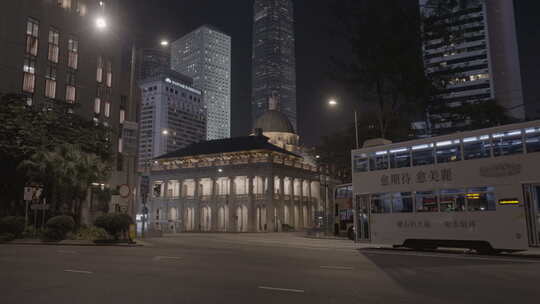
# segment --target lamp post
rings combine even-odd
[[[134,102],[135,97],[136,79],[136,73],[135,75],[137,60],[137,47],[134,39],[131,43],[129,87],[129,93],[128,95],[129,105],[126,110],[126,115],[128,118],[133,117],[132,113]],[[98,16],[95,20],[95,26],[99,31],[104,32],[109,28],[108,22],[106,16]],[[130,174],[131,172],[129,164],[126,171],[126,184],[130,186],[130,188],[134,188],[131,184]],[[169,41],[163,38],[160,42],[160,46],[164,48],[169,46]],[[146,205],[147,197],[142,197],[143,201],[143,219],[147,216],[144,214],[144,210],[147,210]],[[134,198],[131,205],[131,210],[132,216],[136,214],[134,206]],[[135,169],[136,164],[134,162],[138,159],[136,154],[134,160],[131,162]],[[137,139],[139,140],[140,135],[138,132]],[[144,220],[143,222],[143,232],[144,230]],[[99,6],[103,6],[101,2]],[[122,39],[118,38],[120,40]]]
[[[353,109],[354,114],[355,132],[355,137],[356,149],[359,149],[359,145],[358,128],[358,117],[356,109]],[[328,101],[328,105],[331,107],[335,107],[339,105],[338,101],[335,99],[333,98]]]

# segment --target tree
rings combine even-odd
[[[53,205],[53,211],[62,208],[64,214],[68,211],[73,214],[78,223],[80,220],[81,209],[82,203],[86,198],[88,191],[92,183],[106,179],[109,173],[109,168],[94,154],[82,152],[81,147],[74,145],[65,144],[57,147],[52,151],[43,150],[37,152],[27,160],[23,161],[19,167],[26,175],[30,181],[44,185],[45,192],[45,196],[50,198]]]
[[[111,138],[112,132],[109,128],[99,125],[77,114],[73,114],[74,110],[73,106],[60,101],[51,101],[44,104],[28,106],[24,96],[16,94],[6,94],[0,98],[0,148],[0,162],[3,172],[0,176],[0,214],[22,214],[24,210],[24,204],[17,204],[22,200],[23,188],[30,178],[25,171],[19,169],[22,162],[32,158],[36,160],[40,159],[42,168],[38,169],[50,175],[48,179],[43,177],[42,181],[49,183],[57,178],[60,173],[54,164],[56,155],[52,153],[58,147],[68,145],[76,146],[80,152],[97,157],[101,166],[105,166],[109,171],[112,167],[113,159]],[[48,188],[45,192],[48,201],[54,201],[58,199],[50,197],[51,193],[61,193],[60,189],[54,189]],[[89,157],[88,162],[94,162]],[[88,163],[87,167],[92,167]]]
[[[374,106],[377,120],[376,125],[379,137],[387,137],[389,129],[401,120],[406,119],[411,122],[422,112],[432,87],[432,83],[426,76],[423,68],[420,36],[420,20],[417,5],[412,5],[416,0],[411,1],[395,0],[349,0],[342,3],[340,19],[344,21],[345,32],[350,43],[354,59],[350,62],[337,61],[338,74],[337,78],[349,85],[350,89],[356,91],[364,102]]]

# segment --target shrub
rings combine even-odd
[[[61,216],[56,216],[49,219],[46,224],[46,227],[52,229],[56,229],[66,234],[74,229],[75,225],[75,223],[72,217],[64,215],[59,215]]]
[[[109,239],[109,235],[105,229],[97,227],[89,227],[87,228],[83,228],[79,230],[76,236],[77,241],[78,240],[88,240],[92,241],[99,240],[107,240]]]
[[[15,239],[15,235],[11,233],[4,233],[0,234],[0,243],[3,243],[11,241]]]
[[[21,237],[23,232],[25,228],[25,219],[22,217],[10,216],[8,216],[1,219],[0,220],[0,233],[9,233],[14,235],[14,237]]]
[[[46,228],[43,232],[41,236],[43,241],[51,242],[56,241],[60,241],[64,239],[66,234],[61,231],[57,229],[50,228]]]
[[[43,239],[47,241],[60,241],[66,238],[67,234],[73,230],[75,226],[75,223],[72,217],[63,215],[59,216],[56,216],[48,220],[46,224],[46,228],[43,234]]]
[[[97,227],[102,228],[108,232],[112,236],[116,239],[118,239],[121,233],[126,233],[129,229],[129,225],[133,223],[133,221],[129,215],[125,214],[107,214],[99,217],[95,219],[94,225]]]

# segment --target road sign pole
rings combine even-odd
[[[28,225],[28,217],[29,201],[27,200],[25,200],[25,229]]]

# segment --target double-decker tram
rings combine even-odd
[[[383,245],[401,246],[416,249],[434,249],[438,247],[470,248],[482,252],[518,251],[540,246],[540,120],[430,138],[363,148],[352,152],[353,171],[354,217],[357,240]]]
[[[353,206],[352,201],[353,197],[352,184],[350,183],[336,186],[334,193],[334,205],[333,209],[334,219],[334,234],[340,236],[346,236],[350,238],[350,239],[354,239],[354,233]]]

